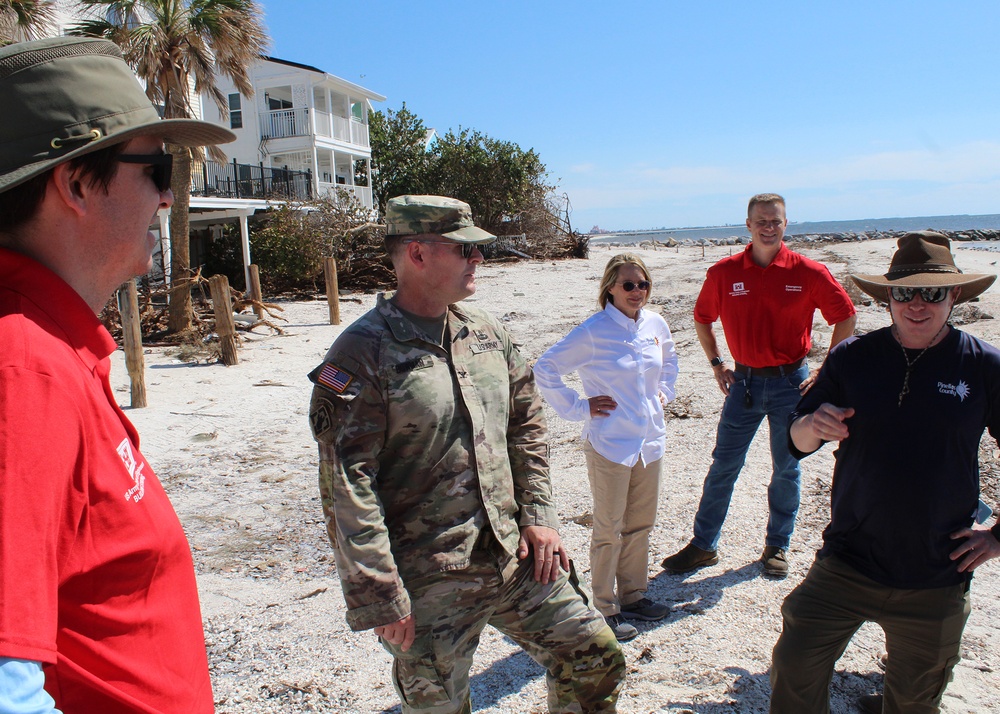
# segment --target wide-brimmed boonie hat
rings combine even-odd
[[[386,211],[386,236],[399,236],[421,234],[435,234],[460,243],[485,243],[495,240],[496,236],[474,225],[470,205],[464,202],[450,197],[422,195],[406,195],[388,199]]]
[[[883,275],[851,275],[852,279],[863,292],[884,303],[888,300],[887,287],[949,287],[960,286],[962,290],[957,302],[965,302],[978,296],[991,286],[998,276],[987,274],[965,274],[955,264],[948,237],[940,233],[932,231],[922,231],[904,234],[897,242],[898,248],[892,258],[888,272]]]
[[[0,191],[5,191],[30,179],[67,160],[141,136],[157,136],[169,143],[185,146],[200,146],[234,141],[236,136],[226,128],[207,122],[189,119],[162,119],[144,92],[117,45],[107,40],[71,37],[61,37],[13,44],[0,48]]]

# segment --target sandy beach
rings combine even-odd
[[[179,360],[175,348],[146,349],[148,408],[126,411],[142,435],[142,450],[169,492],[193,548],[218,712],[399,712],[389,673],[390,659],[371,632],[353,633],[346,626],[342,594],[323,526],[317,487],[317,456],[306,418],[311,385],[306,377],[342,329],[374,305],[375,294],[342,295],[342,327],[329,326],[326,300],[282,302],[281,335],[263,326],[244,336],[237,366]],[[708,266],[741,247],[683,245],[676,248],[627,248],[648,263],[654,284],[650,307],[662,313],[672,329],[680,358],[677,398],[671,405],[658,523],[652,538],[650,597],[671,605],[672,615],[658,623],[639,623],[640,637],[624,645],[630,672],[618,707],[621,712],[767,712],[769,655],[781,628],[780,603],[807,572],[828,519],[832,459],[830,447],[803,461],[801,508],[791,549],[791,575],[782,582],[762,578],[757,560],[763,543],[770,461],[764,427],[755,441],[737,487],[720,546],[720,564],[683,576],[663,574],[658,561],[687,542],[711,452],[722,399],[695,335],[691,310]],[[625,249],[593,247],[589,259],[487,264],[480,266],[473,303],[502,317],[530,361],[595,310],[598,282],[608,257]],[[1000,712],[1000,559],[978,570],[973,583],[973,612],[965,633],[962,660],[945,697],[944,712]],[[543,671],[511,642],[490,629],[485,633],[472,674],[473,711],[493,714],[546,711]],[[590,497],[578,423],[565,422],[548,409],[552,480],[562,522],[562,535],[580,571],[589,575]],[[884,640],[878,626],[864,626],[839,662],[832,684],[832,712],[854,712],[854,699],[879,687]],[[895,245],[890,240],[792,247],[825,263],[846,286],[848,272],[884,273]],[[1000,345],[1000,287],[956,315],[964,330]],[[956,246],[957,264],[967,272],[997,272],[997,254]],[[888,314],[875,305],[859,305],[859,332],[888,325]],[[123,406],[130,402],[122,351],[113,356],[112,383]],[[819,364],[832,332],[817,314],[813,365]],[[998,448],[990,439],[988,453],[996,459]]]

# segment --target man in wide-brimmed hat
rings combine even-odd
[[[860,289],[890,306],[891,326],[846,341],[830,353],[812,390],[805,395],[789,421],[793,451],[804,457],[828,441],[839,441],[833,478],[831,520],[824,533],[824,544],[804,581],[784,600],[783,631],[773,651],[771,712],[828,712],[829,686],[835,662],[864,621],[876,622],[885,630],[888,654],[883,697],[870,697],[861,702],[866,711],[936,712],[959,655],[962,632],[969,613],[969,588],[973,569],[1000,555],[1000,526],[973,528],[979,502],[978,448],[984,429],[1000,436],[1000,350],[948,324],[952,307],[980,295],[995,281],[995,275],[965,274],[956,267],[947,236],[926,230],[901,237],[887,274],[851,276]]]
[[[109,383],[109,357],[117,345],[96,317],[117,286],[151,268],[154,238],[148,228],[159,210],[171,207],[171,155],[164,152],[164,141],[190,146],[232,141],[236,136],[221,127],[195,120],[161,120],[115,45],[102,39],[55,38],[0,48],[0,311],[0,711],[16,711],[208,713],[214,709],[194,571],[188,543],[164,490],[140,452],[137,432],[118,406]]]

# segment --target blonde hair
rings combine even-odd
[[[623,253],[614,256],[610,259],[606,266],[599,290],[598,302],[600,309],[604,309],[609,301],[613,303],[613,299],[609,292],[617,280],[619,271],[622,266],[631,264],[637,266],[643,273],[646,280],[650,282],[650,288],[647,292],[647,300],[652,294],[652,280],[648,269],[640,257],[630,253]]]

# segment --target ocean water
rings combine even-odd
[[[918,217],[904,217],[839,221],[789,223],[785,236],[845,233],[864,233],[894,231],[912,231],[929,229],[952,231],[979,229],[1000,229],[1000,214],[982,215],[961,215]],[[607,243],[627,243],[654,240],[664,241],[670,238],[684,242],[696,242],[703,239],[711,240],[732,237],[750,237],[745,225],[714,227],[668,229],[651,231],[630,231],[591,237],[591,242],[596,244]]]

